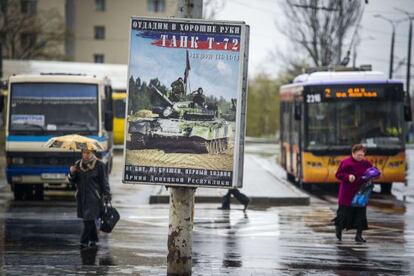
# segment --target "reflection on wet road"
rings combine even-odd
[[[369,230],[364,232],[367,244],[354,243],[354,232],[344,232],[343,241],[337,243],[331,221],[337,208],[334,195],[318,197],[314,194],[310,206],[293,207],[277,207],[265,209],[249,209],[245,214],[237,204],[231,211],[218,210],[215,204],[196,204],[193,238],[193,275],[289,275],[293,274],[338,275],[373,274],[414,275],[414,205],[408,202],[403,209],[391,207],[403,204],[394,198],[378,199],[390,204],[368,207]],[[9,192],[0,193],[0,262],[4,275],[67,275],[71,274],[90,275],[166,275],[168,220],[168,205],[151,205],[143,203],[152,187],[144,186],[135,189],[113,181],[114,204],[122,215],[114,233],[107,235],[101,234],[99,247],[83,250],[79,249],[79,234],[81,230],[81,221],[76,218],[74,201],[13,202]]]
[[[210,204],[197,205],[193,237],[193,273],[200,274],[264,275],[262,274],[303,272],[329,275],[356,272],[390,273],[398,275],[414,273],[414,232],[412,228],[408,229],[404,221],[414,218],[411,211],[404,214],[385,213],[378,209],[370,209],[368,215],[371,229],[366,232],[367,244],[357,244],[353,241],[354,233],[345,233],[342,243],[337,242],[330,223],[335,211],[335,205],[315,204],[310,207],[282,207],[263,210],[250,210],[245,214],[240,210],[222,211]],[[81,223],[75,217],[72,205],[53,202],[54,208],[42,204],[10,206],[6,209],[1,218],[1,252],[4,271],[11,275],[22,275],[28,272],[72,273],[76,271],[115,275],[138,273],[149,275],[166,273],[166,251],[168,224],[168,207],[143,205],[131,207],[119,207],[122,218],[113,235],[101,235],[100,247],[83,250],[79,249],[78,242]]]

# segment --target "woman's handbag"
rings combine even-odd
[[[120,218],[120,216],[117,210],[112,206],[111,202],[104,204],[104,208],[102,213],[100,217],[100,231],[107,233],[111,233],[116,224]]]
[[[374,186],[371,181],[369,182],[364,184],[358,192],[353,198],[352,203],[351,203],[353,207],[365,207],[367,204],[371,195],[372,191]]]

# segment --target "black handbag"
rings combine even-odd
[[[120,219],[120,216],[117,210],[112,205],[110,201],[109,203],[105,203],[103,211],[101,214],[100,219],[100,231],[107,233],[111,233],[119,219]]]

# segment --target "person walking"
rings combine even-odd
[[[365,171],[373,165],[367,160],[365,158],[366,148],[361,144],[356,144],[352,146],[352,154],[341,162],[335,176],[340,182],[338,198],[338,205],[337,216],[333,220],[335,224],[336,236],[340,242],[342,239],[342,230],[356,229],[355,242],[367,242],[362,236],[362,231],[368,229],[368,225],[366,213],[366,207],[353,207],[351,203],[353,198],[364,183],[363,179],[361,178]]]
[[[236,188],[231,188],[233,189],[229,189],[227,193],[222,199],[222,206],[218,208],[224,210],[229,210],[230,208],[231,195],[233,195],[240,203],[244,205],[244,207],[243,211],[246,211],[250,200],[246,195],[242,193]]]
[[[103,208],[103,203],[111,200],[110,187],[108,181],[106,169],[104,163],[98,159],[92,151],[88,149],[82,149],[82,159],[76,161],[75,165],[70,167],[69,180],[76,184],[77,216],[83,220],[84,226],[80,237],[81,248],[90,247],[94,247],[99,240],[97,231],[96,222]]]

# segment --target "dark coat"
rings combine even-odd
[[[352,200],[354,196],[358,191],[363,183],[361,177],[368,168],[372,167],[372,165],[369,161],[365,160],[357,161],[351,156],[342,161],[336,173],[336,178],[341,181],[339,191],[338,197],[338,201],[339,205],[351,206]],[[349,174],[353,174],[356,178],[354,182],[350,183],[349,180]]]
[[[85,220],[94,220],[98,218],[103,206],[103,197],[110,195],[110,190],[105,164],[98,159],[94,168],[85,172],[80,169],[80,160],[74,164],[77,170],[74,174],[70,173],[69,178],[70,181],[76,184],[77,192],[76,191],[77,207],[77,214],[79,218],[83,218]]]

